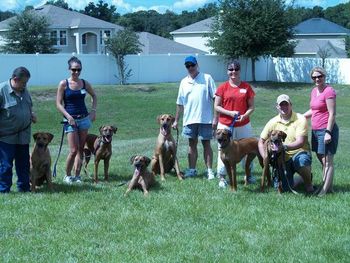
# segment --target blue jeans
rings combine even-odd
[[[17,183],[17,187],[19,192],[26,192],[30,191],[29,176],[30,172],[29,149],[29,144],[24,145],[16,144],[8,144],[0,141],[0,193],[9,193],[12,185],[12,175],[13,161],[15,161],[15,165],[16,173],[18,178]]]

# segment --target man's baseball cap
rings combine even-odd
[[[289,96],[285,94],[282,94],[278,96],[277,99],[276,103],[279,105],[280,103],[284,102],[284,101],[289,103],[290,105],[291,103],[291,101]]]
[[[187,56],[185,59],[185,64],[188,63],[198,64],[197,63],[197,61],[195,57],[193,56]]]

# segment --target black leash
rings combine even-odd
[[[67,124],[67,121],[62,121],[61,124],[63,124],[62,128],[62,132],[60,144],[58,153],[54,166],[52,175],[54,176],[52,177],[56,177],[57,172],[56,169],[57,164],[61,151],[63,143],[64,135],[64,125]]]

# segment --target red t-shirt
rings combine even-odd
[[[250,85],[246,82],[242,81],[238,87],[232,87],[228,81],[219,86],[216,92],[216,96],[221,97],[222,103],[222,107],[227,110],[234,111],[232,110],[238,111],[241,116],[247,111],[248,107],[248,100],[256,95],[255,93]],[[227,126],[229,126],[232,124],[233,118],[230,116],[223,114],[219,114],[219,122]],[[249,116],[248,118],[241,122],[236,122],[234,127],[238,127],[243,126],[250,122]]]

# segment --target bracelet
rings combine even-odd
[[[325,131],[325,133],[326,133],[330,135],[332,135],[331,132],[331,130],[330,132],[327,128]]]

